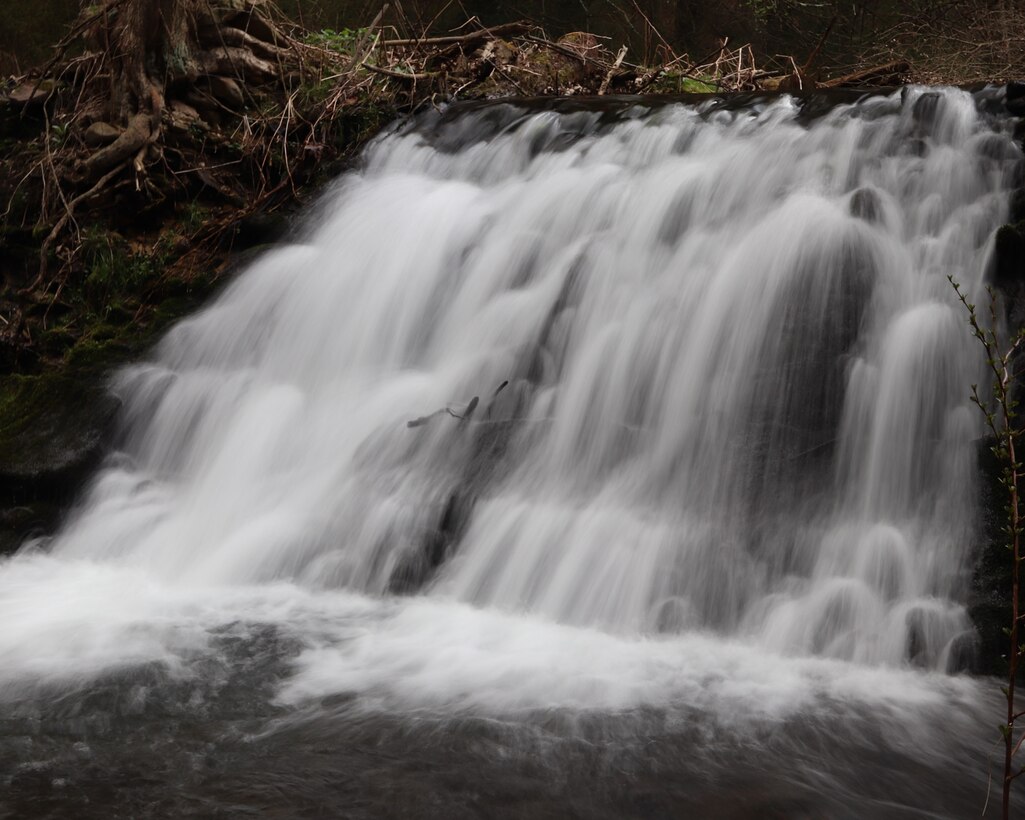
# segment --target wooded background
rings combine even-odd
[[[692,60],[714,50],[722,37],[736,46],[750,42],[761,60],[780,54],[806,56],[833,22],[818,59],[821,70],[834,73],[897,56],[914,60],[921,72],[938,80],[966,82],[1022,76],[1025,47],[1025,0],[746,0],[407,0],[394,4],[384,20],[397,25],[401,18],[436,32],[446,31],[476,15],[486,26],[527,18],[544,26],[556,37],[571,31],[590,31],[608,38],[613,48],[626,43],[635,59],[654,63],[665,40],[677,53],[689,52]],[[6,0],[0,32],[0,74],[15,73],[50,57],[52,44],[58,41],[79,12],[80,0]],[[353,29],[370,24],[381,8],[383,0],[278,0],[281,11],[309,29]]]

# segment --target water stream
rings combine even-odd
[[[118,445],[59,535],[0,564],[0,780],[0,816],[124,816],[725,817],[977,817],[985,800],[1000,699],[994,682],[965,675],[976,637],[965,607],[977,530],[975,443],[982,430],[967,394],[983,371],[947,275],[977,296],[1022,158],[996,91],[908,90],[827,106],[787,97],[730,103],[495,104],[424,114],[373,143],[360,170],[339,180],[294,243],[263,256],[208,308],[172,329],[149,360],[119,373],[111,387],[125,402]]]

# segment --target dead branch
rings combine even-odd
[[[627,53],[627,46],[623,45],[620,49],[614,63],[607,73],[598,91],[598,96],[604,96],[607,92],[610,84],[615,73],[620,67]]]
[[[101,192],[109,182],[119,174],[127,164],[127,162],[116,167],[98,180],[90,189],[74,198],[68,203],[64,214],[49,233],[41,246],[39,272],[35,280],[21,292],[30,294],[46,281],[49,249],[69,220],[73,217],[75,208],[80,204]]]
[[[462,35],[455,35],[426,38],[382,40],[378,45],[383,48],[413,48],[461,45],[466,46],[489,39],[495,39],[520,35],[536,29],[536,25],[527,21],[518,21],[489,28],[484,28]]]

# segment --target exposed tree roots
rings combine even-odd
[[[538,26],[522,21],[488,29],[474,25],[447,36],[405,36],[413,27],[372,26],[355,32],[305,32],[288,22],[265,0],[106,0],[86,8],[46,66],[0,89],[0,137],[8,137],[0,157],[0,247],[17,248],[22,263],[4,271],[6,296],[0,297],[0,366],[31,350],[37,329],[26,316],[48,317],[56,302],[73,300],[90,271],[89,241],[101,233],[161,236],[161,225],[191,208],[185,240],[190,249],[222,247],[246,216],[272,212],[298,199],[316,174],[325,174],[396,113],[425,104],[470,97],[808,88],[810,57],[800,69],[792,59],[773,70],[758,66],[751,46],[722,43],[716,52],[696,60],[665,47],[665,63],[652,67],[631,65],[625,47],[614,52],[592,34],[571,34],[552,42]],[[880,81],[879,71],[851,81]],[[27,249],[35,248],[35,265],[29,270]]]

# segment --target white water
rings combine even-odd
[[[790,98],[733,112],[671,105],[630,109],[611,125],[598,113],[482,111],[381,139],[327,200],[306,240],[265,256],[208,309],[174,328],[151,359],[116,378],[126,408],[123,442],[46,555],[31,548],[0,566],[0,690],[9,699],[37,685],[81,683],[112,669],[156,660],[182,672],[225,625],[273,623],[306,646],[278,697],[286,704],[348,691],[384,708],[473,708],[496,712],[552,706],[611,709],[674,703],[734,717],[787,715],[827,701],[864,701],[897,709],[974,699],[972,682],[909,670],[950,671],[973,633],[964,609],[974,524],[974,444],[980,428],[966,397],[980,364],[946,276],[977,293],[1020,152],[965,91],[926,98],[915,89],[838,108],[809,125]],[[459,412],[474,395],[482,400],[469,424],[444,414],[411,429],[406,422],[447,406]]]

